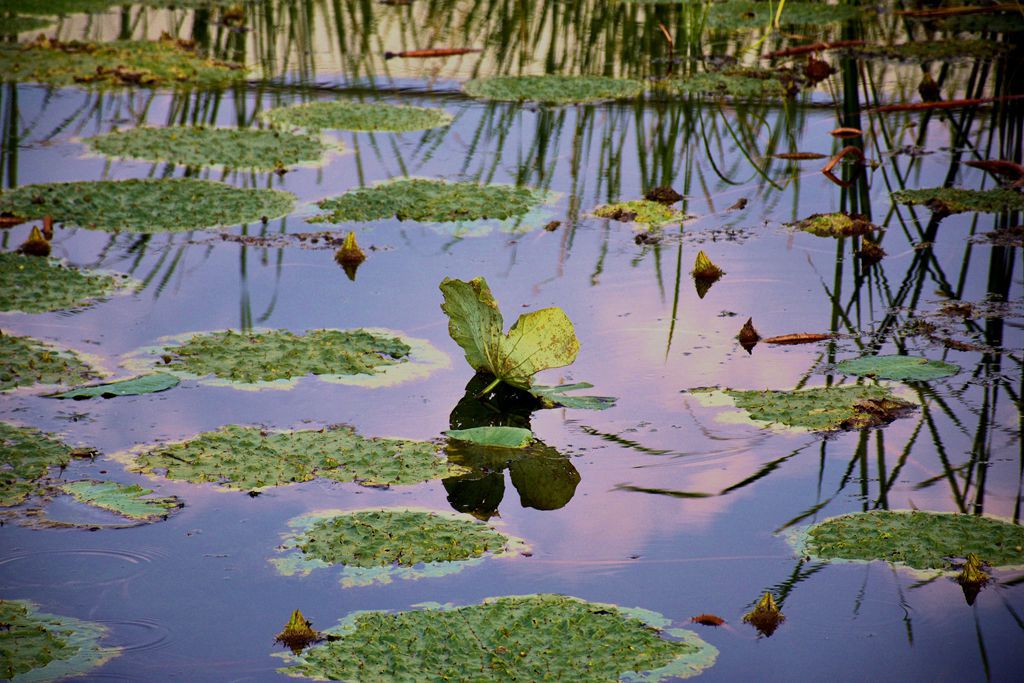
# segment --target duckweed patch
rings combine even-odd
[[[442,109],[374,103],[364,103],[333,101],[319,101],[272,109],[262,113],[261,118],[274,126],[296,128],[314,131],[331,129],[367,132],[404,132],[424,130],[448,126],[454,118]]]
[[[20,504],[39,489],[40,484],[39,480],[45,477],[51,467],[64,467],[71,461],[73,449],[64,443],[35,429],[20,427],[0,421],[0,506],[8,507]]]
[[[96,378],[98,374],[73,352],[57,349],[29,337],[21,337],[9,335],[0,335],[0,393],[20,386],[65,384],[70,385],[82,384]]]
[[[226,167],[260,170],[272,170],[305,162],[316,162],[327,150],[319,138],[271,130],[176,126],[163,128],[144,127],[112,132],[85,140],[86,144],[96,152],[113,157],[125,157],[193,166],[221,165]]]
[[[683,212],[675,210],[661,202],[644,199],[602,205],[593,210],[593,215],[597,217],[642,224],[654,227],[662,227],[668,224],[681,222],[687,217]]]
[[[28,44],[0,45],[0,76],[4,81],[35,82],[57,86],[85,85],[102,88],[132,86],[190,88],[222,88],[245,78],[245,70],[241,65],[204,58],[198,55],[191,44],[173,39],[154,41],[115,41],[103,43],[52,40],[45,37]]]
[[[836,369],[845,374],[901,381],[928,381],[956,375],[961,368],[955,364],[918,357],[897,355],[869,356],[845,360],[837,364]]]
[[[743,0],[728,0],[724,2],[712,3],[706,18],[706,25],[711,28],[731,30],[744,29],[762,29],[768,27],[773,21],[779,5],[775,2]],[[862,10],[855,6],[830,4],[813,2],[792,2],[786,1],[780,20],[780,26],[816,26],[844,21],[858,16]]]
[[[314,569],[334,565],[343,565],[342,583],[345,587],[389,582],[394,578],[410,579],[454,573],[490,555],[505,555],[526,550],[525,544],[471,518],[456,513],[414,509],[370,509],[353,511],[326,511],[298,518],[289,523],[297,531],[287,536],[280,548],[287,555],[271,560],[283,575],[307,574]]]
[[[799,548],[799,552],[826,560],[854,560],[867,561],[880,560],[921,570],[953,571],[954,567],[949,558],[963,558],[972,553],[991,566],[1018,566],[1024,564],[1024,527],[995,519],[974,515],[903,510],[873,510],[833,517],[808,527],[791,539]]]
[[[33,603],[21,600],[0,600],[0,624],[4,626],[0,643],[0,676],[7,680],[57,680],[80,675],[108,661],[119,654],[119,649],[101,647],[99,643],[106,633],[106,628],[96,623],[40,612]]]
[[[857,215],[839,212],[824,214],[815,214],[795,223],[791,224],[791,227],[822,237],[833,237],[854,236],[870,234],[879,229],[865,218]]]
[[[92,272],[65,265],[55,260],[12,253],[1,253],[0,258],[0,310],[36,313],[76,308],[120,291],[131,291],[140,285],[126,276]]]
[[[789,88],[779,77],[779,72],[759,69],[745,69],[732,71],[696,73],[683,78],[678,78],[666,82],[662,85],[672,94],[705,93],[726,95],[739,98],[780,97],[788,93]]]
[[[966,212],[995,213],[1006,211],[1024,211],[1024,194],[1008,189],[974,190],[955,188],[927,188],[923,189],[900,190],[892,193],[892,200],[898,203],[912,205],[925,205],[936,214],[945,215]]]
[[[439,448],[435,443],[362,436],[349,426],[336,426],[318,430],[269,431],[258,428],[229,425],[182,442],[159,445],[118,457],[129,462],[130,469],[149,474],[163,472],[166,478],[197,483],[214,483],[228,489],[249,491],[324,478],[370,485],[408,485],[463,472],[439,456]]]
[[[501,101],[531,101],[549,104],[571,104],[638,97],[644,90],[643,84],[637,80],[594,76],[537,75],[533,76],[503,76],[470,80],[463,85],[464,92],[471,97]]]
[[[486,599],[482,604],[459,607],[425,604],[424,609],[393,613],[379,611],[355,612],[330,631],[341,638],[305,650],[300,656],[284,655],[292,665],[280,671],[292,676],[342,680],[462,680],[471,672],[473,680],[637,680],[652,681],[693,676],[714,664],[718,651],[689,630],[666,628],[670,622],[657,613],[586,601],[561,595],[541,594]]]
[[[284,216],[292,210],[295,198],[290,193],[278,190],[237,188],[220,182],[187,178],[137,179],[117,181],[97,181],[63,182],[25,185],[0,193],[0,210],[33,219],[40,219],[47,215],[62,223],[93,229],[142,233],[175,232],[242,224]]]
[[[63,483],[59,489],[82,503],[110,511],[134,521],[149,522],[165,519],[170,513],[184,505],[176,496],[160,497],[153,497],[153,490],[136,485],[127,485],[106,481],[79,480]]]

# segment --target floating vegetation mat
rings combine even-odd
[[[597,217],[642,224],[652,227],[662,227],[669,224],[682,222],[687,217],[683,212],[675,210],[662,203],[645,199],[641,199],[604,205],[595,208],[592,213]]]
[[[300,517],[288,523],[294,531],[286,536],[280,548],[286,555],[270,560],[283,575],[308,574],[314,569],[336,565],[343,565],[341,582],[344,587],[389,583],[394,578],[409,579],[448,575],[482,561],[485,556],[519,554],[528,549],[522,541],[506,536],[486,524],[456,513],[406,508],[402,509],[373,509],[349,511],[328,510]]]
[[[858,358],[845,360],[837,364],[836,369],[845,374],[901,381],[928,381],[956,375],[961,368],[954,364],[914,356],[888,355],[886,356],[865,356]]]
[[[962,40],[944,38],[940,40],[918,41],[893,45],[865,45],[848,49],[859,56],[873,58],[881,58],[900,61],[918,61],[923,62],[935,60],[952,61],[981,60],[999,55],[1006,51],[1005,45],[993,40],[968,39]]]
[[[0,675],[4,680],[21,681],[53,681],[78,676],[105,663],[119,654],[120,649],[100,647],[99,643],[108,630],[102,625],[73,618],[40,612],[33,603],[21,600],[0,600],[0,624],[4,625],[0,637]]]
[[[327,632],[341,638],[306,649],[300,655],[280,654],[292,664],[281,672],[321,680],[472,680],[476,681],[539,680],[607,681],[624,680],[655,681],[693,676],[714,664],[718,651],[688,630],[667,628],[670,622],[657,613],[580,600],[562,595],[541,594],[487,599],[482,604],[459,607],[425,604],[424,609],[393,613],[373,611],[355,612]]]
[[[58,86],[85,85],[100,87],[144,86],[148,87],[209,88],[224,87],[245,78],[245,71],[241,65],[204,58],[196,53],[192,44],[172,39],[153,41],[116,41],[101,43],[71,41],[63,42],[42,37],[31,44],[0,44],[0,76],[4,81],[35,82]]]
[[[448,126],[454,118],[442,109],[374,103],[364,103],[333,101],[319,101],[272,109],[262,113],[260,118],[274,125],[315,131],[331,129],[335,130],[397,132],[416,131]]]
[[[549,104],[569,104],[638,97],[644,90],[643,84],[636,80],[594,76],[543,75],[539,76],[503,76],[470,80],[463,85],[464,92],[471,97],[502,101],[532,101]]]
[[[370,485],[406,485],[465,472],[439,456],[439,448],[435,443],[361,436],[350,427],[338,426],[317,430],[269,431],[258,428],[229,425],[182,442],[158,445],[114,456],[135,471],[151,474],[161,471],[167,478],[195,483],[215,483],[227,489],[249,491],[324,478]]]
[[[271,130],[198,127],[144,127],[112,132],[84,140],[86,144],[95,151],[108,156],[133,158],[192,166],[220,165],[230,168],[272,170],[321,159],[326,150],[319,138]]]
[[[264,189],[241,189],[219,182],[186,178],[136,179],[118,181],[92,181],[49,183],[25,185],[0,193],[0,210],[31,219],[40,219],[47,215],[62,223],[93,229],[142,233],[179,232],[205,228],[224,227],[281,217],[291,212],[295,196],[283,191]]]
[[[706,18],[706,25],[711,28],[732,30],[741,29],[764,29],[770,26],[779,7],[779,3],[764,1],[734,0],[712,3]],[[786,1],[780,20],[780,26],[817,26],[840,22],[856,17],[861,13],[861,9],[855,6],[808,2],[792,2]]]
[[[0,311],[36,313],[77,308],[94,300],[119,292],[127,292],[138,288],[141,284],[123,275],[92,272],[64,265],[55,260],[13,253],[2,253],[0,257]]]
[[[697,73],[684,78],[678,78],[666,81],[661,85],[673,94],[705,93],[718,94],[741,98],[755,98],[768,96],[779,97],[785,95],[789,90],[788,86],[780,79],[778,70],[756,69],[739,69],[731,71]]]
[[[3,334],[0,337],[0,392],[21,386],[42,385],[75,385],[85,383],[98,377],[97,373],[76,354],[65,350],[60,350],[29,337],[21,337]]]
[[[689,392],[704,405],[713,406],[733,405],[745,411],[750,420],[761,426],[779,425],[784,427],[820,431],[843,429],[856,429],[882,425],[904,416],[914,408],[914,404],[895,397],[889,389],[881,386],[850,385],[796,390],[773,390],[755,391],[696,389]]]
[[[800,553],[825,560],[885,561],[919,570],[953,570],[950,558],[963,558],[972,553],[991,566],[1024,566],[1024,527],[999,520],[975,515],[927,512],[908,510],[873,510],[834,517],[793,533],[790,538]]]
[[[112,512],[135,522],[152,522],[166,519],[170,513],[182,507],[183,503],[176,496],[162,497],[153,497],[153,490],[136,485],[126,485],[117,483],[87,480],[65,482],[60,486],[60,490],[85,504]]]
[[[965,212],[995,213],[1005,211],[1024,211],[1024,193],[1008,189],[976,190],[953,188],[926,188],[928,189],[900,190],[892,193],[892,200],[898,203],[912,205],[925,205],[935,213],[943,215]]]
[[[795,228],[822,237],[834,237],[855,236],[871,234],[879,228],[862,216],[838,212],[824,214],[815,214],[790,225]]]
[[[289,389],[302,377],[313,375],[322,381],[371,387],[391,385],[427,376],[434,370],[449,365],[449,357],[425,340],[400,336],[390,330],[357,328],[349,330],[324,329],[298,334],[285,330],[256,330],[242,334],[231,330],[189,334],[168,338],[169,344],[141,349],[135,355],[140,357],[139,370],[157,370],[215,385],[227,385],[244,389],[276,388]]]
[[[45,477],[51,467],[64,467],[69,464],[73,455],[73,449],[62,442],[35,429],[19,427],[0,420],[0,507],[8,507],[20,504],[39,489],[41,479]]]

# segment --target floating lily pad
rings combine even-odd
[[[996,56],[1006,51],[1006,45],[993,40],[985,40],[975,39],[959,40],[946,37],[940,40],[926,41],[917,41],[892,45],[866,45],[849,48],[856,54],[866,57],[905,61],[924,61],[938,60],[942,61],[961,60],[979,60]]]
[[[65,467],[71,461],[73,449],[62,442],[35,429],[19,427],[5,422],[0,422],[0,493],[0,506],[7,507],[18,505],[39,489],[39,480],[45,477],[51,467]]]
[[[742,98],[754,98],[768,96],[784,96],[788,91],[788,87],[779,77],[779,71],[756,69],[741,69],[736,71],[695,73],[684,78],[677,78],[664,82],[663,87],[673,94],[700,93],[720,94]]]
[[[165,373],[155,373],[118,381],[80,387],[64,392],[49,395],[50,398],[83,400],[100,397],[105,398],[110,398],[118,396],[131,396],[161,392],[177,386],[181,381],[175,376]]]
[[[149,522],[164,519],[173,511],[184,505],[176,496],[162,497],[152,497],[153,490],[144,488],[138,485],[127,485],[106,481],[77,480],[65,483],[60,486],[61,490],[82,503],[110,511],[134,521]]]
[[[870,234],[879,229],[866,218],[841,212],[836,212],[825,214],[816,214],[790,225],[795,228],[822,237],[838,237]]]
[[[328,212],[312,218],[309,222],[330,222],[334,223],[375,220],[389,218],[427,222],[472,221],[482,219],[503,219],[524,214],[544,199],[543,193],[527,188],[508,185],[480,185],[469,182],[450,183],[442,180],[414,179],[399,179],[382,183],[372,187],[356,189],[334,198],[324,200],[319,203],[320,208]]]
[[[303,516],[291,521],[290,525],[295,531],[287,536],[279,549],[286,552],[285,556],[270,560],[283,575],[308,574],[314,569],[343,564],[342,585],[346,587],[391,582],[392,578],[410,579],[451,574],[483,560],[484,556],[497,556],[521,553],[528,548],[523,542],[505,535],[487,525],[457,513],[407,509],[374,509],[347,511],[325,511]]]
[[[845,374],[901,381],[926,381],[943,378],[957,374],[961,368],[954,364],[919,357],[895,355],[869,356],[845,360],[837,364],[836,369]]]
[[[21,600],[0,600],[0,624],[4,625],[0,639],[0,678],[15,681],[53,681],[78,676],[109,661],[120,653],[119,648],[106,648],[98,645],[108,630],[102,625],[73,618],[40,612],[33,603]]]
[[[262,119],[274,125],[315,131],[328,129],[373,132],[403,132],[423,130],[447,126],[454,118],[442,109],[384,104],[335,101],[319,101],[271,109],[260,114]]]
[[[964,558],[971,552],[992,566],[1024,566],[1024,527],[999,520],[975,515],[928,512],[909,510],[873,510],[832,517],[793,534],[790,540],[798,546],[800,553],[826,560],[881,560],[921,570],[954,570],[949,558]]]
[[[675,210],[663,203],[645,199],[614,203],[600,206],[593,210],[593,215],[597,217],[642,224],[654,227],[662,227],[668,224],[681,222],[687,217],[683,212]]]
[[[47,215],[62,223],[93,229],[142,233],[175,232],[242,224],[284,216],[292,210],[295,196],[285,191],[264,189],[244,189],[213,181],[184,178],[165,179],[135,179],[119,181],[91,181],[50,183],[25,185],[0,193],[0,210],[33,219],[40,219]]]
[[[482,604],[461,607],[426,605],[424,609],[393,613],[379,611],[355,612],[329,631],[341,638],[306,649],[299,655],[282,654],[293,665],[281,670],[285,674],[324,680],[465,680],[469,671],[474,681],[539,680],[643,680],[648,682],[693,676],[713,665],[718,651],[689,630],[668,628],[668,620],[654,612],[585,601],[561,595],[543,594],[486,599]]]
[[[0,16],[0,35],[11,36],[24,32],[40,30],[45,28],[53,24],[54,20],[50,19],[30,16]]]
[[[15,311],[27,313],[36,313],[76,308],[119,291],[130,291],[138,287],[140,283],[130,280],[127,276],[92,272],[64,265],[55,260],[13,253],[2,253],[0,257],[0,311]]]
[[[57,349],[29,337],[21,337],[9,335],[0,335],[0,392],[21,386],[62,384],[67,385],[81,384],[97,378],[97,373],[73,352]]]
[[[711,4],[706,20],[706,25],[711,28],[732,30],[739,29],[762,29],[768,27],[773,21],[779,6],[777,2],[741,0],[729,0],[725,2],[715,2]],[[859,16],[861,12],[860,7],[841,4],[829,4],[822,2],[797,2],[786,0],[780,20],[780,26],[817,26],[844,21]]]
[[[84,140],[95,152],[114,157],[126,157],[194,166],[222,165],[229,168],[272,170],[305,162],[316,162],[327,150],[319,138],[271,130],[197,127],[145,127],[116,131]]]
[[[312,480],[319,477],[371,485],[407,485],[463,472],[439,456],[439,448],[435,443],[361,436],[350,427],[337,426],[320,430],[270,431],[258,428],[229,425],[182,442],[147,447],[133,453],[117,454],[117,458],[128,463],[132,470],[152,474],[160,470],[167,478],[198,483],[216,483],[227,489],[250,491]]]
[[[171,39],[157,41],[63,42],[42,37],[31,44],[0,44],[0,79],[6,81],[35,82],[58,86],[85,85],[104,87],[142,86],[147,87],[202,88],[221,88],[245,79],[245,70],[241,65],[200,57],[191,44]]]
[[[527,390],[542,402],[543,407],[548,408],[558,407],[595,410],[604,410],[614,406],[617,401],[617,397],[584,395],[571,395],[566,392],[584,389],[593,388],[592,384],[585,382],[566,384],[554,386],[533,385]]]
[[[471,97],[502,101],[532,101],[550,104],[569,104],[638,97],[643,91],[644,85],[636,80],[595,76],[535,75],[531,76],[502,76],[470,80],[464,84],[463,91]]]
[[[965,212],[995,213],[1005,211],[1024,211],[1024,193],[1008,189],[976,190],[953,188],[929,188],[913,190],[900,190],[892,193],[892,199],[897,203],[913,205],[925,205],[934,212],[944,215]]]
[[[533,441],[533,433],[528,429],[504,426],[484,426],[465,429],[455,429],[444,432],[446,436],[458,440],[471,442],[479,445],[492,447],[521,449],[526,447]]]

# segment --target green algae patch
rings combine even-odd
[[[113,294],[133,291],[139,288],[141,284],[125,276],[84,270],[65,265],[56,260],[13,253],[1,253],[0,258],[0,311],[31,313],[39,313],[77,308]]]
[[[630,98],[635,98],[643,92],[645,86],[637,80],[595,76],[535,75],[531,76],[502,76],[470,80],[464,84],[463,91],[470,97],[501,101],[530,101],[548,104],[571,104]]]
[[[120,653],[120,649],[101,647],[100,642],[108,630],[102,625],[73,618],[40,612],[32,602],[20,600],[0,600],[0,678],[13,681],[53,681],[81,675],[109,661]]]
[[[198,229],[233,226],[281,217],[291,212],[295,196],[285,191],[264,189],[244,189],[213,181],[188,178],[170,178],[66,182],[25,185],[0,193],[0,210],[31,219],[40,219],[49,214],[58,222],[90,229],[141,233],[182,232]]]
[[[672,79],[661,84],[668,92],[676,95],[683,94],[699,93],[718,94],[741,98],[780,97],[786,95],[790,87],[780,79],[777,71],[757,69],[740,69],[731,71],[695,73],[684,78]]]
[[[394,579],[412,579],[448,575],[480,562],[486,557],[520,554],[528,550],[526,544],[466,515],[412,508],[321,511],[292,520],[289,525],[293,530],[278,548],[286,555],[270,560],[282,575],[306,575],[315,569],[337,565],[342,565],[341,584],[345,587],[389,583]]]
[[[688,392],[703,404],[710,406],[732,405],[740,409],[753,424],[766,427],[780,427],[800,430],[825,431],[871,427],[883,425],[907,414],[914,408],[914,404],[896,397],[889,388],[875,385],[849,385],[795,390],[742,391],[738,390],[695,389]]]
[[[437,443],[362,436],[350,427],[340,425],[317,430],[269,431],[254,427],[229,425],[182,442],[163,444],[114,455],[131,469],[151,475],[160,472],[168,479],[202,483],[215,483],[226,489],[252,491],[322,478],[378,486],[413,484],[464,472],[440,456]]]
[[[176,496],[160,497],[153,497],[153,490],[144,488],[138,485],[127,485],[106,481],[79,480],[63,483],[59,489],[82,503],[108,511],[137,522],[152,522],[165,519],[174,511],[184,506]]]
[[[227,168],[269,171],[299,164],[317,162],[323,157],[327,149],[319,138],[272,130],[177,126],[164,128],[144,127],[112,132],[83,140],[91,149],[103,155],[173,163],[192,167],[211,166],[223,166]]]
[[[941,361],[931,360],[920,357],[896,355],[864,356],[859,358],[845,360],[837,364],[836,370],[845,374],[900,381],[928,381],[947,377],[957,374],[960,369],[957,365]]]
[[[56,86],[81,85],[100,88],[123,87],[222,88],[245,79],[245,69],[240,65],[200,57],[189,43],[172,39],[153,41],[115,41],[102,43],[52,40],[43,37],[32,43],[0,46],[0,79],[10,82],[34,82]]]
[[[878,230],[878,227],[865,218],[858,215],[841,212],[835,212],[824,214],[814,214],[800,221],[790,224],[790,227],[821,237],[830,237],[835,238],[847,236],[860,236],[870,234]]]
[[[0,334],[0,392],[23,386],[46,385],[76,385],[90,381],[98,377],[98,373],[73,352],[59,349],[29,337],[22,337]]]
[[[996,519],[974,515],[928,512],[912,510],[872,510],[833,517],[790,534],[790,540],[801,554],[832,561],[868,561],[881,560],[917,570],[951,572],[957,569],[949,558],[964,558],[973,553],[989,565],[999,567],[1018,567],[1024,564],[1024,527]]]
[[[670,224],[681,222],[688,217],[683,212],[675,210],[661,202],[641,199],[603,205],[594,209],[592,213],[597,217],[645,225],[655,229]]]
[[[0,507],[9,507],[21,504],[30,496],[35,494],[42,485],[40,480],[47,476],[50,467],[66,467],[73,457],[73,449],[58,439],[34,429],[16,426],[6,422],[0,422]]]
[[[314,131],[327,130],[342,130],[362,132],[409,132],[448,126],[454,118],[442,109],[377,103],[364,103],[333,101],[319,101],[271,109],[262,113],[260,118],[274,126]]]
[[[385,680],[402,681],[447,680],[504,681],[508,680],[653,681],[694,676],[713,665],[719,651],[688,630],[667,628],[670,623],[658,613],[581,600],[563,595],[543,594],[490,598],[477,605],[463,606],[423,605],[421,609],[401,612],[366,611],[353,613],[327,632],[340,638],[305,650],[299,655],[281,654],[292,665],[280,670],[284,674],[321,680]]]
[[[928,189],[900,190],[892,193],[892,200],[898,203],[912,205],[924,205],[937,214],[944,215],[966,212],[995,213],[1006,211],[1024,211],[1024,194],[1010,189],[975,190],[955,188],[926,188]]]
[[[998,56],[1007,50],[1005,45],[993,40],[943,38],[942,40],[920,41],[889,45],[866,45],[849,48],[853,53],[863,57],[876,58],[910,62],[982,60]]]
[[[706,24],[709,28],[730,30],[747,29],[764,29],[772,23],[779,6],[777,2],[742,0],[729,0],[712,3],[706,18]],[[830,4],[815,2],[798,2],[786,1],[779,22],[780,26],[818,26],[845,21],[859,16],[862,10],[858,7],[840,4]]]

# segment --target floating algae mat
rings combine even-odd
[[[839,212],[824,214],[815,214],[789,225],[795,228],[820,237],[832,237],[855,236],[870,234],[879,229],[866,218],[856,215]]]
[[[73,449],[64,443],[35,429],[20,427],[4,422],[0,423],[0,507],[10,507],[21,503],[40,489],[42,479],[46,476],[51,467],[64,467],[69,464],[73,455]]]
[[[0,678],[15,681],[50,681],[79,676],[117,656],[120,649],[101,647],[99,643],[108,630],[102,625],[73,618],[40,612],[33,603],[21,600],[0,600],[0,622],[4,629],[0,633]]]
[[[193,166],[221,165],[228,168],[272,170],[301,163],[318,161],[326,151],[324,144],[316,137],[269,130],[222,128],[196,126],[192,127],[144,127],[112,132],[83,140],[94,151],[113,157],[125,157]]]
[[[755,69],[743,69],[734,71],[696,73],[683,78],[676,78],[664,82],[660,85],[673,94],[694,93],[724,94],[732,97],[751,98],[770,96],[784,96],[787,92],[787,86],[779,77],[779,71]]]
[[[261,118],[275,126],[296,128],[314,131],[331,129],[370,132],[405,132],[423,130],[447,126],[454,118],[442,109],[374,103],[364,103],[333,101],[319,101],[272,109],[261,113]]]
[[[671,622],[655,612],[590,602],[561,595],[541,594],[487,599],[480,604],[467,606],[425,605],[423,609],[394,613],[375,611],[355,612],[326,633],[341,637],[310,648],[297,655],[282,654],[292,664],[280,671],[292,676],[328,680],[472,680],[477,681],[538,680],[610,681],[619,680],[655,681],[693,676],[713,665],[719,651],[688,630],[667,628]]]
[[[975,39],[961,40],[944,38],[941,40],[919,41],[890,45],[866,45],[850,48],[853,53],[863,57],[878,58],[900,61],[914,61],[925,62],[935,60],[946,62],[950,61],[979,60],[993,57],[1005,52],[1006,46],[996,41]]]
[[[750,420],[763,426],[778,425],[786,427],[819,431],[862,428],[881,425],[903,416],[914,408],[914,404],[895,397],[888,388],[874,385],[851,385],[795,390],[772,390],[756,391],[695,389],[689,392],[703,404],[711,406],[732,405],[746,412]]]
[[[144,488],[138,485],[126,485],[115,482],[109,482],[86,480],[80,480],[63,483],[59,487],[63,492],[88,505],[109,511],[136,522],[151,522],[164,519],[172,512],[182,507],[183,503],[176,496],[153,497],[153,490]]]
[[[900,381],[927,381],[952,376],[959,372],[959,366],[950,363],[912,356],[889,355],[885,356],[868,356],[845,360],[837,364],[836,368],[840,373]]]
[[[920,570],[953,570],[950,558],[964,558],[971,552],[992,566],[1024,566],[1024,526],[976,515],[928,512],[912,510],[872,510],[833,517],[806,528],[791,537],[801,553],[825,560],[855,560],[863,561],[882,560]]]
[[[943,215],[966,212],[995,213],[1005,211],[1024,211],[1024,194],[1010,189],[975,190],[955,188],[928,188],[922,189],[900,190],[892,193],[892,199],[898,203],[912,205],[925,205],[935,213]]]
[[[323,511],[294,519],[289,524],[295,531],[287,536],[279,549],[286,552],[285,556],[270,560],[283,575],[308,574],[314,569],[336,565],[343,565],[341,583],[346,587],[391,582],[393,578],[411,579],[452,574],[483,560],[485,556],[518,554],[528,549],[525,544],[467,516],[449,512],[405,508],[344,511]]]
[[[115,293],[133,291],[140,284],[122,275],[92,272],[64,265],[56,260],[13,253],[1,253],[0,258],[0,311],[36,313],[76,308]]]
[[[98,374],[74,352],[57,349],[29,337],[21,337],[3,334],[0,337],[0,392],[21,386],[42,385],[75,385],[84,383],[96,378]]]
[[[149,87],[202,88],[226,87],[245,78],[245,71],[241,65],[204,58],[198,55],[190,44],[170,39],[155,41],[116,41],[101,43],[51,40],[43,37],[32,43],[22,45],[0,44],[0,79],[7,81],[26,81],[58,86],[87,85],[102,87],[143,86]]]
[[[724,2],[715,2],[710,4],[710,9],[705,20],[708,27],[716,29],[765,29],[772,23],[780,6],[777,2],[741,0],[728,0]],[[780,26],[817,26],[840,22],[859,16],[862,10],[858,7],[840,4],[831,4],[811,2],[796,2],[786,1],[780,19]]]
[[[595,208],[592,213],[597,217],[642,224],[654,227],[661,227],[668,224],[681,222],[687,217],[683,212],[674,210],[662,203],[645,199],[641,199],[604,205]]]
[[[565,104],[582,103],[616,99],[633,98],[641,94],[645,88],[642,83],[635,80],[596,76],[543,75],[539,76],[502,76],[470,80],[463,85],[464,92],[471,97],[502,101],[532,101],[549,104]]]
[[[338,426],[317,430],[269,431],[254,427],[230,425],[185,441],[148,447],[116,456],[133,470],[151,474],[160,471],[169,479],[203,483],[216,483],[227,489],[249,491],[324,478],[370,485],[407,485],[460,473],[465,470],[448,463],[439,453],[439,447],[435,443],[361,436],[352,427]]]
[[[139,233],[180,232],[205,228],[224,227],[281,217],[292,211],[294,196],[284,191],[264,189],[241,189],[219,182],[186,178],[142,179],[47,183],[22,186],[0,193],[0,210],[31,219],[38,219],[48,215],[65,224],[114,232],[122,231]]]

